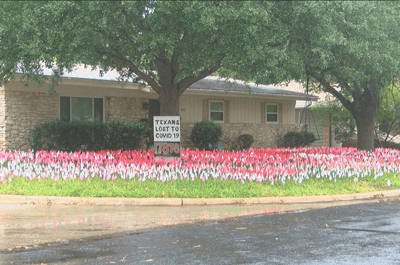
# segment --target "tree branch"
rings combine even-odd
[[[220,59],[219,59],[216,66],[212,68],[202,70],[197,76],[193,77],[187,77],[183,79],[179,82],[177,86],[178,88],[178,97],[180,97],[185,90],[191,85],[194,83],[215,72],[221,67],[222,58]]]
[[[173,83],[173,78],[170,65],[170,61],[164,56],[157,56],[154,61],[156,66],[159,78],[159,82],[162,89],[164,87],[167,85],[172,85]]]
[[[312,73],[310,73],[311,76],[321,83],[324,88],[325,91],[328,92],[334,96],[351,112],[352,112],[352,103],[347,99],[339,92],[331,86],[329,82],[326,81],[322,74]]]
[[[396,119],[395,119],[390,123],[389,127],[386,137],[384,141],[385,142],[387,142],[387,138],[388,139],[390,134],[394,128],[393,127],[396,121]]]
[[[107,51],[102,51],[98,49],[95,49],[96,53],[107,56],[113,59],[120,65],[127,65],[130,69],[133,72],[141,79],[149,84],[157,93],[161,93],[161,87],[153,78],[146,74],[142,71],[134,64],[123,56],[114,54]]]
[[[170,62],[172,74],[173,78],[175,78],[179,70],[179,68],[180,64],[179,66],[178,56],[176,52],[176,50],[174,50],[171,60],[171,64]]]

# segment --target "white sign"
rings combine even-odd
[[[154,142],[180,142],[180,116],[155,116],[153,117],[154,135]]]

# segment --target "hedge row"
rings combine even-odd
[[[152,132],[147,123],[143,123],[128,121],[114,121],[106,123],[95,121],[81,122],[83,121],[62,122],[57,120],[55,121],[45,122],[35,127],[31,133],[31,148],[34,150],[58,150],[70,152],[81,150],[99,151],[100,150],[135,150],[140,148],[141,141],[150,137]]]
[[[62,122],[58,120],[42,123],[34,128],[31,133],[31,148],[34,150],[57,150],[71,152],[82,150],[96,151],[103,150],[136,150],[141,148],[144,140],[148,140],[152,135],[152,131],[148,124],[144,123],[129,121],[114,121],[106,123],[95,121],[82,121]],[[210,121],[202,121],[195,124],[190,137],[195,146],[201,150],[214,150],[222,134],[222,129],[220,125]],[[290,132],[285,134],[278,145],[282,147],[292,147],[309,146],[312,142],[316,140],[314,134],[310,132]],[[238,140],[240,149],[249,149],[254,141],[254,137],[248,134],[240,135]]]

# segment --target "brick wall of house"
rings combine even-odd
[[[104,97],[105,103],[105,121],[108,122],[112,120],[121,120],[125,119],[126,120],[139,121],[142,119],[148,119],[148,110],[143,109],[143,103],[147,102],[148,104],[148,99],[143,98],[125,97],[109,96]]]
[[[29,150],[29,139],[31,130],[37,125],[43,122],[53,120],[59,118],[59,93],[54,93],[50,95],[45,92],[34,92],[7,90],[0,90],[0,149],[9,150]],[[138,121],[148,118],[148,110],[143,110],[143,104],[147,100],[143,98],[132,98],[111,96],[109,97],[104,97],[104,112],[106,121],[127,119],[128,120]]]
[[[50,95],[45,92],[39,92],[12,90],[0,90],[0,149],[11,150],[28,150],[30,133],[35,126],[43,122],[59,118],[59,93],[54,93]],[[229,142],[235,141],[240,135],[245,133],[253,135],[256,140],[251,147],[275,147],[277,138],[287,132],[295,130],[295,124],[255,124],[233,123],[222,124],[223,132],[222,141],[225,149],[231,149]],[[104,96],[104,105],[105,121],[118,120],[124,119],[137,121],[148,118],[148,110],[143,109],[143,103],[148,102],[148,99],[140,98],[117,96]],[[190,140],[190,133],[195,123],[184,122],[181,127],[182,136],[181,138],[183,148],[195,148]]]
[[[4,97],[5,104],[0,108],[4,109],[4,119],[1,126],[4,126],[4,139],[1,148],[8,150],[19,150],[17,149],[25,150],[29,149],[29,142],[30,132],[37,124],[54,119],[58,118],[59,112],[59,96],[55,93],[51,95],[43,92],[8,91],[1,91],[5,94]]]
[[[228,124],[221,124],[223,133],[221,140],[224,149],[229,150],[231,149],[230,143],[236,141],[240,135],[245,134],[249,134],[253,136],[255,140],[252,147],[256,148],[269,147],[276,147],[278,138],[286,133],[291,131],[295,131],[295,124],[253,124],[233,123]],[[190,123],[184,122],[181,126],[181,144],[183,148],[189,148],[193,149],[195,148],[190,139],[190,134],[194,126],[194,123]]]

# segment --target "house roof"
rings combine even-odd
[[[308,99],[314,101],[318,100],[319,97],[285,89],[274,88],[274,87],[263,85],[258,85],[254,83],[247,83],[241,80],[227,79],[213,76],[209,76],[202,79],[191,85],[188,89],[188,91],[220,92],[238,94],[249,94],[249,90],[253,95],[263,95],[290,98],[300,100],[304,100]],[[70,79],[82,79],[104,81],[111,81],[118,82],[119,75],[117,71],[109,71],[102,76],[100,76],[98,69],[92,71],[91,68],[84,68],[83,65],[76,66],[72,72],[65,72],[62,77]],[[44,69],[44,75],[53,75],[52,71],[49,69]]]
[[[245,93],[247,94],[251,91],[252,94],[267,95],[300,99],[307,99],[315,101],[318,99],[318,96],[311,95],[307,95],[303,93],[282,89],[274,88],[269,86],[263,85],[258,85],[254,83],[246,83],[240,80],[227,79],[211,76],[205,78],[198,81],[190,86],[187,90],[196,90],[214,92],[239,93]]]
[[[115,70],[106,72],[103,76],[100,76],[100,72],[99,69],[92,70],[90,67],[86,68],[82,65],[81,65],[74,67],[73,71],[69,72],[64,72],[63,76],[61,77],[67,78],[88,79],[92,80],[96,80],[113,81],[118,82],[119,73]],[[44,74],[49,76],[53,75],[53,71],[51,69],[45,68],[43,72]],[[131,79],[127,81],[133,81],[133,79]]]

